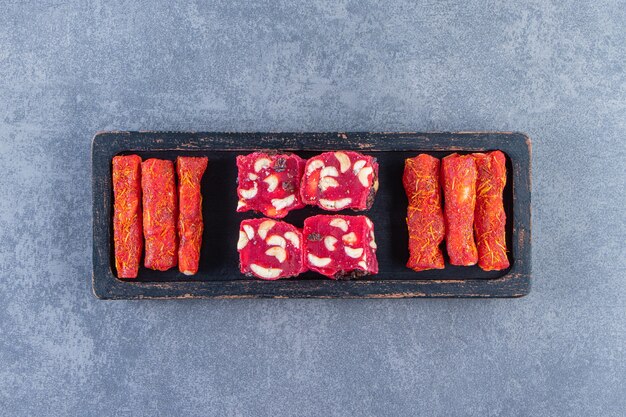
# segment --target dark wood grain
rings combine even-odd
[[[436,297],[519,297],[527,294],[530,289],[531,255],[531,140],[522,133],[502,132],[423,133],[206,133],[184,132],[103,132],[96,135],[92,143],[93,195],[93,291],[98,298],[108,299],[190,298],[375,298]],[[236,244],[239,223],[242,219],[259,216],[252,213],[236,213],[236,170],[234,159],[237,154],[247,153],[258,149],[277,149],[296,152],[304,158],[326,150],[349,149],[356,150],[375,156],[380,162],[380,189],[372,209],[365,213],[375,222],[380,274],[353,281],[331,281],[313,273],[308,273],[296,279],[273,281],[254,280],[239,274]],[[453,152],[474,152],[501,149],[507,156],[508,180],[504,195],[505,210],[507,214],[507,241],[510,252],[511,267],[504,271],[483,271],[476,267],[455,267],[447,264],[444,270],[414,272],[404,266],[408,257],[405,217],[407,203],[401,180],[404,159],[423,152],[442,157]],[[210,161],[203,183],[205,229],[199,274],[187,278],[174,269],[166,272],[158,272],[142,268],[136,280],[120,280],[115,277],[112,244],[112,205],[111,160],[114,155],[135,152],[144,158],[155,157],[174,160],[177,155],[207,155]],[[322,212],[316,208],[309,207],[289,214],[285,220],[299,227],[307,216]]]

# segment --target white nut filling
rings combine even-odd
[[[322,168],[325,166],[322,160],[317,159],[312,161],[308,164],[306,174],[309,175],[314,171],[318,169]]]
[[[253,173],[249,173],[248,175],[248,179],[252,180],[253,181],[257,180],[258,178],[258,176],[257,175]]]
[[[370,240],[369,244],[371,248],[376,249],[377,247],[377,243],[376,245],[374,232],[372,229],[370,232],[370,236],[371,240]],[[368,218],[368,220],[371,225],[371,220],[370,222]]]
[[[373,224],[371,220],[367,217],[365,217],[365,222],[367,223],[368,227],[372,228],[373,226]],[[372,232],[373,234],[373,231]]]
[[[362,268],[363,270],[367,270],[367,265],[365,261],[359,261],[358,264],[358,266]]]
[[[243,228],[249,240],[253,239],[254,237],[255,232],[253,227],[247,224],[243,226]]]
[[[265,168],[267,168],[270,166],[271,162],[268,158],[260,158],[255,162],[254,167],[254,171],[258,173],[260,171]]]
[[[349,205],[352,201],[352,199],[350,198],[345,198],[337,200],[336,200],[335,204],[335,208],[340,209],[341,209]]]
[[[365,165],[367,162],[364,160],[360,160],[356,162],[355,163],[353,167],[353,172],[356,176],[358,174]]]
[[[308,259],[311,265],[318,267],[324,267],[328,265],[331,261],[331,258],[321,258],[316,256],[312,254],[308,254]]]
[[[274,220],[264,220],[259,226],[258,232],[259,236],[263,239],[265,239],[269,231],[273,228],[276,223]]]
[[[268,184],[268,188],[267,191],[271,193],[272,192],[277,188],[279,182],[277,177],[275,176],[277,175],[271,175],[266,178],[263,181]]]
[[[246,246],[249,241],[249,240],[246,233],[245,232],[240,230],[239,233],[239,238],[237,244],[237,248],[238,250],[242,250]]]
[[[240,196],[244,199],[251,199],[255,197],[257,195],[258,191],[257,183],[256,182],[253,184],[253,188],[247,190],[243,189],[239,189]]]
[[[327,166],[329,167],[324,167],[320,172],[320,177],[338,177],[339,175],[338,169],[332,166]]]
[[[280,263],[284,262],[286,260],[287,254],[284,248],[283,248],[279,246],[273,246],[269,248],[265,251],[266,255],[275,257]]]
[[[371,167],[365,167],[359,171],[358,176],[359,181],[364,187],[368,187],[370,185],[369,182],[369,175],[373,173],[373,168]]]
[[[341,209],[349,205],[352,201],[352,199],[347,197],[345,198],[337,200],[321,199],[320,198],[319,202],[322,207],[329,209]]]
[[[270,279],[275,279],[280,275],[283,270],[279,268],[267,268],[260,266],[256,264],[250,264],[250,269],[257,275],[263,278]]]
[[[326,248],[326,249],[330,251],[334,251],[336,248],[335,246],[338,241],[335,237],[331,236],[326,236],[324,239],[324,245]]]
[[[339,183],[332,177],[322,177],[318,185],[320,189],[320,190],[324,191],[332,187],[338,187]]]
[[[239,200],[237,206],[237,210],[241,210],[239,209],[246,207],[247,205],[245,201],[241,200]]]
[[[331,220],[329,224],[334,227],[336,227],[340,229],[344,232],[348,232],[348,225],[347,221],[341,218],[336,218],[332,220]]]
[[[350,159],[348,155],[342,152],[335,152],[334,155],[336,157],[340,164],[340,169],[341,173],[345,173],[350,167],[351,163]]]
[[[286,240],[282,237],[278,235],[271,235],[266,241],[266,243],[270,246],[278,246],[284,249],[286,246]]]
[[[282,199],[273,199],[271,200],[271,204],[278,210],[284,209],[285,208],[291,205],[295,202],[295,195],[292,194]]]
[[[344,248],[346,254],[350,257],[355,259],[360,258],[363,254],[364,251],[363,248],[353,248],[346,246]]]
[[[299,248],[300,246],[300,240],[297,234],[293,232],[289,231],[284,234],[285,239],[289,240],[291,243],[295,248]]]
[[[345,243],[343,244],[352,245],[357,242],[357,237],[355,233],[353,232],[351,232],[342,236],[342,241]]]

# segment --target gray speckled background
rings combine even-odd
[[[618,416],[626,410],[626,196],[626,1],[533,2],[467,1],[368,2],[364,1],[253,2],[77,1],[4,2],[0,14],[0,256],[0,411],[3,415],[172,415],[271,416],[441,415]],[[110,302],[96,301],[90,290],[91,248],[90,141],[95,131],[109,129],[241,130],[254,131],[521,130],[533,137],[533,291],[519,300],[314,300]]]

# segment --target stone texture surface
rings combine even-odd
[[[259,416],[439,415],[618,416],[626,410],[626,246],[626,1],[494,1],[314,1],[297,3],[271,2],[70,1],[4,2],[0,16],[0,167],[0,408],[3,415],[182,415]],[[521,130],[534,138],[533,253],[534,288],[530,296],[519,300],[223,301],[101,302],[91,296],[90,140],[95,131],[109,129],[295,131],[376,130]]]

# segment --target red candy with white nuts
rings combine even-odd
[[[301,231],[295,227],[287,223],[266,218],[243,220],[240,225],[238,247],[240,258],[240,271],[247,275],[252,275],[263,280],[273,280],[296,276],[306,270],[303,257],[303,240]]]
[[[316,205],[326,210],[337,211],[344,209],[365,210],[371,208],[378,186],[378,165],[375,158],[351,151],[338,151],[336,152],[327,152],[308,159],[304,171],[300,188],[302,200],[305,204]]]
[[[266,216],[274,218],[284,218],[290,210],[298,209],[304,207],[300,195],[299,187],[305,164],[305,160],[293,154],[270,154],[259,152],[255,152],[250,154],[237,156],[238,178],[238,186],[237,191],[239,199],[237,211],[242,212],[252,210],[260,212]]]
[[[344,279],[357,278],[361,276],[378,273],[378,264],[376,256],[376,245],[374,233],[374,226],[370,219],[365,216],[319,215],[305,219],[304,224],[303,235],[304,241],[305,261],[307,268],[333,279]]]

